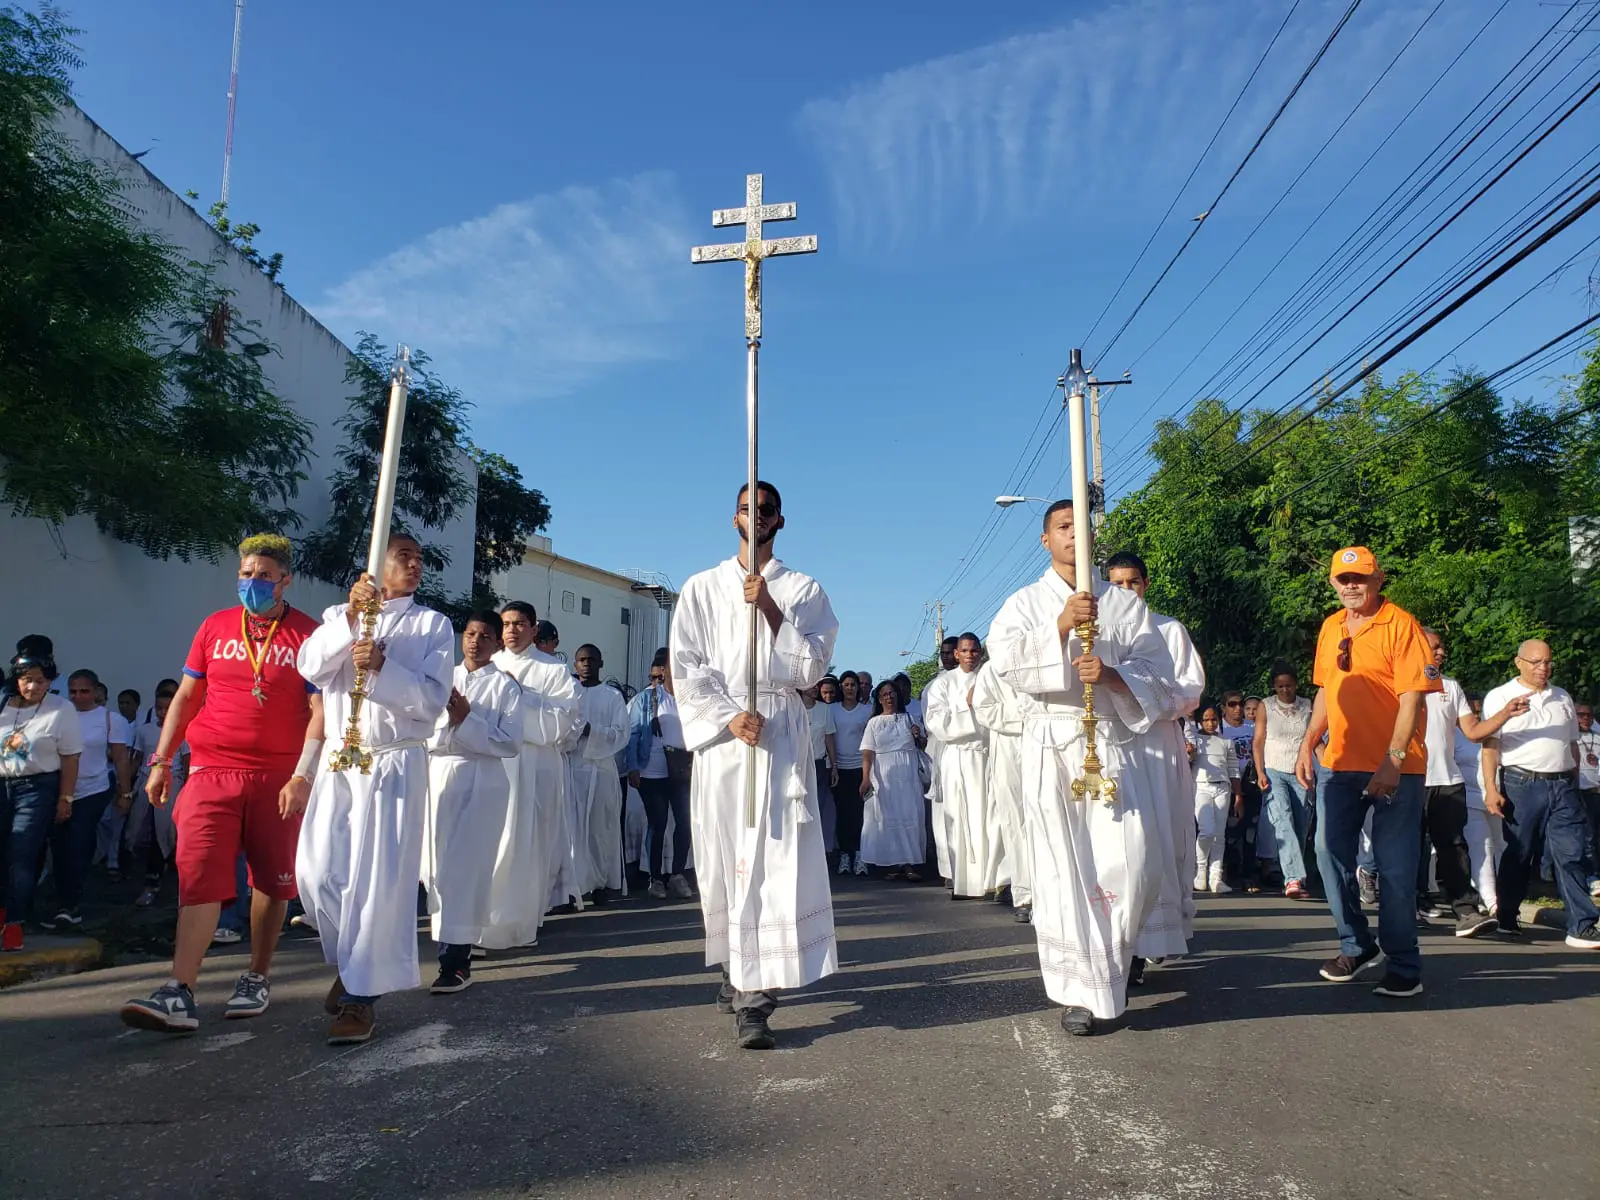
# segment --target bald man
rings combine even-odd
[[[1568,948],[1600,951],[1599,912],[1585,885],[1584,854],[1587,826],[1578,791],[1579,735],[1575,704],[1568,693],[1550,683],[1553,661],[1551,647],[1541,640],[1523,641],[1514,660],[1519,676],[1487,694],[1483,711],[1496,713],[1513,701],[1525,699],[1526,710],[1506,721],[1497,735],[1485,741],[1482,756],[1485,805],[1490,813],[1502,816],[1505,844],[1496,879],[1500,936],[1519,939],[1519,908],[1526,895],[1530,874],[1538,867],[1540,846],[1547,846],[1566,913]]]

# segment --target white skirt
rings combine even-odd
[[[874,758],[871,780],[873,793],[865,802],[860,854],[868,864],[887,866],[923,863],[926,853],[926,833],[923,794],[914,750],[880,752]]]

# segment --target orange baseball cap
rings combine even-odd
[[[1346,573],[1362,575],[1372,575],[1378,572],[1378,563],[1371,550],[1363,546],[1355,546],[1340,550],[1333,557],[1330,569],[1330,580]]]

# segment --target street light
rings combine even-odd
[[[1006,508],[1020,503],[1033,502],[1048,503],[1044,498],[1018,495],[1002,495],[996,497],[994,502],[998,507]]]

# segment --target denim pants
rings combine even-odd
[[[1279,867],[1286,881],[1305,879],[1304,842],[1308,821],[1306,790],[1292,773],[1267,768],[1270,790],[1266,802],[1268,816],[1278,848]]]
[[[1372,772],[1324,770],[1318,780],[1316,853],[1334,923],[1340,937],[1341,953],[1355,958],[1372,948],[1372,934],[1361,905],[1354,875],[1360,832],[1369,810],[1372,816],[1372,840],[1379,880],[1378,945],[1387,957],[1394,973],[1406,979],[1420,979],[1421,967],[1416,927],[1416,861],[1420,851],[1424,777],[1404,774],[1395,793],[1387,799],[1375,799],[1364,794]]]
[[[1513,767],[1501,772],[1501,791],[1506,803],[1503,815],[1504,849],[1497,874],[1498,912],[1501,929],[1516,929],[1520,905],[1526,896],[1530,873],[1538,867],[1540,842],[1548,848],[1557,885],[1566,910],[1568,933],[1576,933],[1595,924],[1600,915],[1588,892],[1583,865],[1587,824],[1574,780],[1570,777],[1551,779],[1533,778]]]
[[[81,904],[83,890],[93,858],[99,824],[113,797],[113,790],[107,790],[75,800],[69,821],[51,826],[50,840],[58,909],[74,912]]]
[[[1586,872],[1590,879],[1600,878],[1600,789],[1582,789],[1578,794],[1587,819]]]
[[[815,759],[816,782],[819,812],[823,835],[825,852],[832,853],[837,847],[836,827],[837,823],[836,809],[830,782],[830,770],[826,758]]]
[[[38,876],[38,864],[53,824],[59,792],[60,772],[48,772],[26,776],[0,779],[0,866],[5,870],[0,882],[0,906],[8,923],[20,923],[29,920]]]
[[[688,783],[681,783],[668,778],[655,779],[641,778],[638,789],[647,814],[648,827],[645,846],[645,861],[639,865],[648,871],[651,879],[664,879],[664,844],[669,814],[673,821],[673,850],[670,875],[680,875],[685,871],[692,845],[690,822],[690,789]]]

